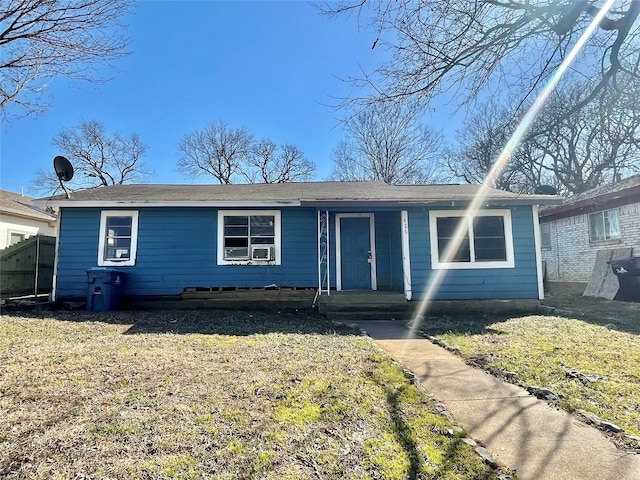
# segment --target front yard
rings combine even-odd
[[[239,312],[194,311],[190,312],[54,312],[0,316],[0,477],[9,479],[138,478],[300,479],[305,478],[399,479],[408,478],[480,479],[497,478],[499,472],[485,465],[464,440],[464,432],[441,415],[427,394],[406,379],[401,368],[390,360],[371,340],[351,330],[341,330],[314,316]]]
[[[0,477],[13,479],[122,478],[231,478],[496,479],[505,472],[486,466],[465,441],[465,432],[442,415],[432,397],[406,379],[401,367],[357,331],[335,326],[313,315],[215,311],[106,313],[62,311],[0,315]],[[621,447],[638,449],[640,433],[640,304],[624,304],[596,299],[554,298],[556,310],[547,315],[493,316],[478,314],[428,316],[422,324],[422,331],[443,340],[448,348],[459,351],[467,361],[519,385],[543,387],[560,397],[552,402],[589,420],[591,414],[625,432],[608,432]]]
[[[424,333],[442,339],[449,348],[459,351],[467,362],[485,369],[507,381],[527,387],[538,387],[548,389],[559,397],[553,403],[612,433],[613,438],[620,446],[640,449],[640,438],[627,438],[640,436],[640,304],[608,301],[601,299],[566,295],[548,298],[545,302],[557,309],[548,315],[490,316],[478,314],[427,317],[421,328]],[[625,433],[615,432],[617,425]]]

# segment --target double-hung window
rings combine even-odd
[[[618,209],[612,209],[589,214],[588,218],[589,230],[589,236],[590,242],[596,242],[620,239],[619,216]]]
[[[281,256],[280,225],[281,217],[279,211],[266,210],[244,211],[222,211],[218,212],[218,264],[242,264],[246,265],[253,264],[274,264],[279,265]]]
[[[470,216],[463,211],[429,211],[432,268],[437,269],[509,268],[514,268],[513,242],[511,220],[511,211],[503,209],[497,209],[478,212]]]
[[[134,266],[136,262],[138,227],[138,211],[102,211],[101,214],[99,243],[98,250],[98,265],[103,266]]]

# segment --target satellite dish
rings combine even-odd
[[[62,182],[67,182],[73,178],[74,171],[73,167],[71,163],[68,159],[63,156],[58,155],[54,159],[53,165],[58,178]]]
[[[544,195],[557,195],[557,191],[556,188],[550,185],[540,185],[535,188],[534,192],[535,194]]]
[[[58,155],[54,159],[53,163],[54,169],[59,180],[60,185],[65,192],[68,199],[71,199],[71,196],[68,190],[63,183],[68,181],[72,179],[74,174],[74,170],[72,164],[68,159],[63,156]]]

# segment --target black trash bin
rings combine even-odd
[[[111,311],[116,309],[124,288],[126,277],[126,273],[115,269],[103,267],[96,267],[87,270],[87,280],[88,284],[87,299],[87,310],[92,311]]]
[[[640,257],[631,257],[616,259],[609,262],[613,271],[616,275],[618,279],[620,288],[616,298],[623,301],[640,302]]]

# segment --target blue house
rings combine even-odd
[[[127,273],[125,296],[133,298],[176,297],[199,288],[225,288],[248,289],[269,286],[313,289],[319,296],[346,291],[399,292],[408,300],[420,300],[430,290],[435,300],[480,299],[540,299],[543,293],[537,205],[557,203],[557,196],[521,195],[477,185],[453,185],[395,186],[377,182],[319,182],[311,183],[221,185],[117,185],[74,192],[70,198],[62,196],[39,200],[42,205],[59,208],[59,214],[53,298],[58,301],[86,299],[88,268],[109,266]]]

